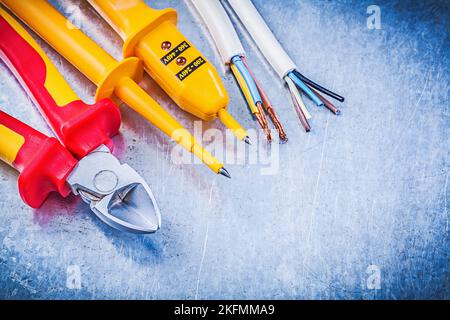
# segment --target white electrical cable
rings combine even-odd
[[[214,41],[224,64],[229,64],[234,56],[241,55],[245,55],[245,51],[233,26],[227,14],[219,0],[190,0],[202,18],[210,33]]]
[[[291,71],[298,68],[287,54],[273,34],[253,4],[250,0],[227,0],[240,20],[256,43],[262,53],[275,70],[282,80]]]

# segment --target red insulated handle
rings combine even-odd
[[[13,157],[12,166],[16,168],[20,173],[18,182],[19,192],[24,202],[34,208],[40,207],[51,192],[57,192],[64,197],[68,195],[71,191],[66,181],[67,177],[77,164],[78,162],[67,149],[66,149],[54,138],[48,137],[16,119],[12,117],[4,112],[0,111],[0,128],[7,128],[8,131],[1,131],[0,138],[4,143],[0,145],[2,149],[0,152],[13,151]],[[12,141],[4,141],[8,139]]]
[[[55,133],[66,148],[80,159],[104,143],[112,150],[113,144],[110,138],[117,133],[120,127],[121,118],[119,109],[110,99],[103,99],[92,105],[86,104],[79,99],[39,46],[24,28],[12,17],[0,8],[0,57],[6,63],[45,117]]]

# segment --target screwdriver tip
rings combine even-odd
[[[252,145],[252,143],[250,139],[251,138],[247,136],[244,138],[244,142],[249,145]]]
[[[231,175],[229,173],[226,169],[222,167],[219,171],[219,175],[220,174],[230,179],[231,179]]]

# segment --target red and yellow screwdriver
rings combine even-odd
[[[153,124],[179,144],[202,160],[210,169],[219,174],[230,177],[229,173],[218,160],[202,147],[188,131],[137,84],[142,80],[144,69],[138,58],[131,57],[118,62],[99,46],[76,27],[45,0],[1,0],[10,10],[95,84],[97,84],[96,101],[106,97],[110,98],[117,97]]]
[[[229,101],[229,97],[215,68],[192,44],[177,28],[177,12],[171,8],[156,10],[149,7],[142,0],[87,0],[121,37],[124,41],[123,58],[136,57],[143,62],[148,73],[182,109],[207,122],[218,117],[236,136],[240,140],[250,143],[248,134],[226,110]]]

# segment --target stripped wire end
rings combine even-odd
[[[270,117],[272,121],[278,132],[280,141],[282,143],[286,143],[288,140],[287,136],[282,126],[271,105],[266,106],[266,110]]]
[[[287,136],[280,121],[277,116],[274,109],[272,104],[269,98],[251,70],[245,56],[242,56],[241,59],[254,81],[262,100],[262,104],[264,107],[272,122],[276,128],[278,132],[280,140],[283,143],[287,142]]]
[[[245,66],[240,56],[235,56],[231,61],[230,67],[237,81],[243,95],[251,112],[255,117],[266,135],[269,143],[273,140],[272,139],[269,126],[266,117],[262,108],[262,100],[256,85],[249,71]]]
[[[256,105],[258,109],[258,112],[254,114],[258,122],[262,128],[266,136],[269,143],[271,143],[272,142],[271,131],[269,127],[267,119],[265,116],[264,111],[262,107],[262,103],[260,102],[259,101]]]

